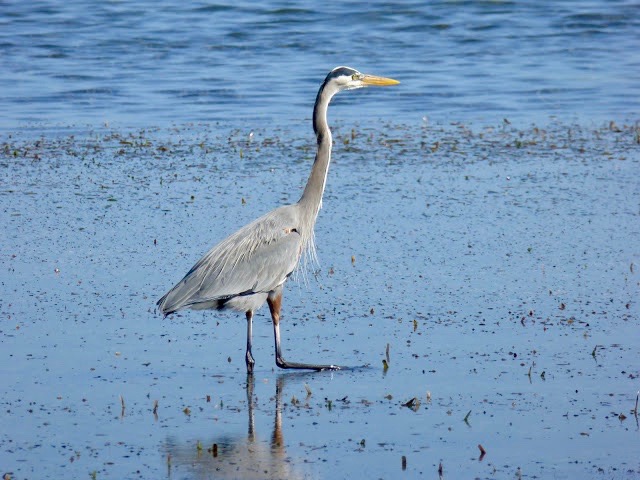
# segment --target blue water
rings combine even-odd
[[[638,389],[640,346],[640,225],[639,70],[640,1],[511,2],[445,1],[426,3],[291,3],[101,2],[0,2],[0,416],[0,472],[14,478],[180,479],[261,478],[480,478],[639,479],[639,418],[632,413]],[[400,86],[338,94],[329,112],[336,145],[315,235],[320,263],[286,284],[282,320],[283,347],[288,360],[371,366],[367,369],[301,374],[274,371],[273,337],[268,308],[257,312],[254,328],[255,379],[245,375],[245,319],[233,312],[186,312],[164,320],[154,304],[215,242],[267,211],[300,198],[315,152],[309,118],[317,89],[328,70],[340,63],[401,80]],[[388,345],[390,369],[382,368]],[[207,451],[218,444],[218,457]]]
[[[194,122],[223,122],[227,125],[297,124],[308,118],[318,85],[331,68],[345,63],[362,71],[398,78],[403,84],[392,92],[366,92],[376,97],[364,103],[355,95],[337,99],[337,105],[358,105],[356,116],[373,116],[397,122],[475,122],[492,125],[506,118],[519,124],[546,123],[552,117],[580,123],[637,120],[640,94],[640,54],[640,4],[631,0],[510,2],[506,1],[363,2],[232,2],[98,2],[70,0],[58,1],[2,2],[0,11],[0,129],[61,125],[164,126]],[[340,111],[340,118],[348,117],[348,107]]]

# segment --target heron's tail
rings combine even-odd
[[[173,313],[179,309],[171,306],[173,305],[169,305],[168,299],[169,295],[172,291],[169,291],[161,298],[155,303],[159,307],[160,311],[165,317]]]

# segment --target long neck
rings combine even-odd
[[[313,114],[313,126],[317,139],[317,151],[310,175],[302,195],[298,203],[305,211],[306,215],[311,221],[310,227],[312,230],[319,210],[321,208],[323,192],[325,187],[328,170],[331,158],[332,136],[327,121],[327,110],[330,100],[336,92],[325,88],[326,84],[321,87],[318,93]]]
[[[300,226],[302,238],[303,249],[305,253],[305,259],[317,262],[314,239],[314,227],[318,213],[322,204],[322,199],[331,158],[332,138],[327,122],[327,110],[330,100],[337,91],[329,87],[326,80],[318,92],[313,114],[313,126],[317,139],[317,151],[310,175],[302,195],[298,203],[300,210]]]

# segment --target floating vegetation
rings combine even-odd
[[[401,405],[405,407],[406,407],[416,412],[419,410],[420,405],[420,401],[417,397],[413,397],[413,398],[406,402]]]
[[[469,417],[471,413],[471,410],[469,410],[465,416],[463,420],[465,423],[469,424]]]
[[[218,456],[218,444],[216,443],[214,443],[211,447],[207,449],[208,453],[210,453],[214,458]]]
[[[481,461],[483,460],[486,454],[486,450],[484,448],[481,444],[478,444],[478,448],[480,451],[480,455],[478,460]]]
[[[317,243],[321,264],[287,293],[300,296],[299,306],[283,313],[282,329],[291,329],[290,351],[302,349],[319,358],[339,354],[346,365],[374,365],[328,373],[273,372],[267,362],[272,350],[271,328],[262,311],[256,315],[256,350],[266,361],[249,389],[241,357],[246,326],[214,312],[186,312],[164,321],[153,308],[165,280],[189,265],[230,228],[254,217],[255,209],[297,200],[313,157],[309,138],[251,127],[230,132],[219,125],[125,132],[108,129],[73,137],[62,132],[40,138],[4,134],[0,139],[0,167],[5,175],[0,192],[5,221],[2,264],[5,295],[1,302],[5,384],[0,448],[11,477],[82,478],[95,467],[95,477],[204,478],[224,468],[251,465],[251,478],[292,478],[346,476],[393,477],[400,466],[415,475],[438,471],[456,455],[456,468],[475,478],[525,477],[607,478],[633,474],[639,397],[629,393],[638,377],[637,259],[633,250],[637,220],[637,124],[613,126],[548,125],[521,129],[510,123],[485,128],[468,125],[388,125],[388,130],[347,127],[337,137],[326,205],[318,217]],[[503,461],[487,464],[487,437],[501,444]],[[559,447],[566,462],[548,462]],[[476,444],[479,454],[458,455]],[[505,429],[516,416],[519,427]],[[392,370],[389,344],[395,343]],[[610,445],[612,432],[620,441]]]

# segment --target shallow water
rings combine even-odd
[[[426,4],[325,3],[323,12],[308,4],[198,4],[41,2],[0,5],[0,213],[0,317],[1,400],[0,468],[15,478],[568,478],[639,478],[640,426],[634,408],[640,384],[638,323],[640,208],[637,49],[640,13],[635,2],[433,2]],[[309,118],[317,87],[329,68],[346,63],[368,72],[399,77],[400,86],[340,95],[330,109],[335,141],[334,157],[316,230],[319,260],[286,285],[283,312],[283,345],[288,359],[368,367],[308,374],[275,371],[269,313],[261,311],[254,322],[256,375],[248,380],[244,370],[245,319],[233,313],[186,312],[164,321],[154,309],[156,301],[212,244],[265,211],[299,198],[315,153]]]
[[[16,478],[215,478],[356,478],[437,477],[440,464],[445,478],[638,478],[639,426],[632,412],[638,388],[639,199],[637,128],[610,125],[598,129],[561,125],[520,130],[508,125],[474,130],[461,126],[387,125],[384,133],[376,127],[338,125],[335,129],[336,149],[316,232],[320,265],[286,287],[283,315],[283,346],[290,360],[325,361],[368,368],[331,373],[294,374],[274,372],[271,330],[266,310],[259,313],[255,328],[256,375],[247,385],[243,356],[244,319],[232,313],[188,312],[164,321],[154,310],[154,303],[214,241],[272,206],[297,200],[313,157],[307,140],[285,130],[244,133],[209,127],[122,131],[98,129],[81,136],[53,135],[34,140],[5,136],[2,142],[3,183],[0,194],[3,216],[2,336],[3,426],[0,436],[0,464]],[[390,367],[382,369],[388,343]]]
[[[538,2],[483,1],[385,2],[323,2],[321,9],[313,2],[239,2],[210,4],[199,2],[88,2],[76,0],[57,2],[11,2],[0,5],[0,127],[103,124],[121,127],[165,126],[195,122],[222,121],[233,127],[295,124],[309,116],[316,89],[327,72],[336,65],[349,65],[368,72],[399,78],[403,87],[384,94],[366,92],[375,98],[365,102],[354,96],[338,98],[337,104],[357,105],[352,114],[348,106],[335,118],[358,117],[389,118],[411,123],[426,117],[437,123],[456,121],[495,125],[505,117],[524,126],[545,123],[554,115],[565,122],[594,122],[636,120],[640,99],[638,43],[640,39],[640,4],[627,0]]]

